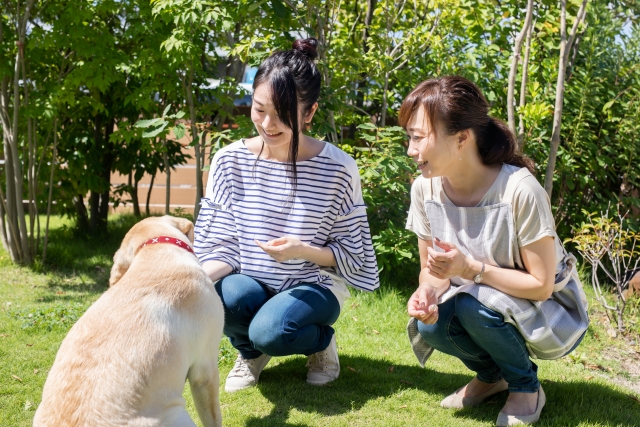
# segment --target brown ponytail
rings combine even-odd
[[[500,120],[488,115],[489,105],[481,91],[476,85],[464,77],[456,76],[447,76],[423,81],[405,98],[399,112],[399,122],[404,129],[413,115],[422,104],[430,123],[441,122],[450,134],[454,134],[463,130],[471,129],[474,133],[482,163],[489,166],[496,165],[509,164],[520,167],[526,167],[533,175],[535,171],[534,162],[526,156],[518,152],[515,137],[506,124]]]

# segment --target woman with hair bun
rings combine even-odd
[[[442,401],[441,407],[460,408],[476,405],[495,393],[508,390],[509,396],[497,419],[497,426],[529,424],[538,420],[546,399],[537,375],[537,367],[530,358],[555,359],[566,355],[579,344],[588,326],[587,302],[575,268],[576,259],[565,251],[556,233],[550,203],[546,193],[532,174],[533,162],[516,151],[515,137],[504,123],[488,115],[489,105],[477,86],[465,78],[454,76],[423,81],[404,100],[399,113],[399,121],[410,137],[408,153],[416,162],[421,175],[413,182],[407,228],[417,234],[421,263],[419,286],[408,302],[408,313],[412,317],[407,328],[414,352],[422,366],[435,349],[458,358],[476,374],[475,378]]]
[[[222,300],[225,312],[224,331],[239,354],[234,367],[226,379],[225,390],[232,392],[255,385],[271,357],[298,354],[308,355],[307,384],[323,385],[339,377],[340,368],[333,324],[338,318],[343,302],[349,295],[348,285],[367,291],[374,291],[379,285],[376,261],[372,246],[357,166],[352,158],[332,144],[309,137],[303,133],[317,109],[322,78],[315,64],[317,43],[315,39],[296,40],[291,50],[274,53],[261,64],[255,77],[251,114],[258,136],[240,140],[218,151],[212,160],[206,192],[196,224],[194,249]]]

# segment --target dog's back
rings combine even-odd
[[[222,332],[222,305],[210,281],[193,256],[185,251],[177,257],[174,249],[167,256],[166,245],[150,248],[138,254],[124,277],[93,304],[71,330],[63,342],[46,382],[41,403],[34,418],[34,426],[146,426],[194,425],[184,408],[185,403],[182,394],[189,369],[197,358],[208,357],[217,360],[217,348]]]

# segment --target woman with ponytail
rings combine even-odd
[[[222,300],[225,312],[224,331],[239,354],[234,367],[226,379],[225,390],[232,392],[255,385],[271,357],[298,354],[308,355],[308,384],[323,385],[337,378],[340,371],[335,334],[331,325],[337,320],[344,300],[350,295],[346,285],[373,292],[379,285],[376,261],[372,246],[357,166],[351,157],[333,145],[307,136],[302,132],[314,117],[321,86],[321,76],[315,64],[317,43],[315,39],[296,40],[291,50],[274,53],[261,64],[255,77],[251,114],[258,136],[233,143],[217,152],[212,160],[206,192],[196,224],[194,249]]]
[[[550,203],[546,193],[532,174],[534,170],[532,160],[517,152],[514,136],[503,122],[488,115],[489,105],[477,86],[465,78],[454,76],[423,81],[404,100],[399,113],[399,121],[410,137],[408,153],[416,162],[421,174],[413,183],[407,228],[417,233],[421,263],[419,286],[408,302],[408,311],[411,318],[407,329],[414,352],[422,366],[435,349],[458,358],[476,374],[475,378],[442,401],[441,407],[460,408],[476,405],[495,393],[508,390],[509,396],[497,419],[497,426],[529,424],[538,420],[546,399],[537,375],[537,367],[530,358],[556,359],[570,352],[579,344],[588,325],[587,304],[575,267],[575,257],[565,251],[556,233]]]

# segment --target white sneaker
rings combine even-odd
[[[265,354],[263,354],[257,358],[251,359],[245,359],[240,355],[238,355],[234,366],[228,375],[225,384],[225,391],[229,392],[233,392],[248,388],[257,384],[260,374],[271,358],[272,357]]]
[[[338,378],[340,371],[340,367],[337,349],[335,334],[334,334],[328,347],[324,350],[308,356],[308,361],[306,365],[308,368],[307,383],[313,385],[324,385]]]

